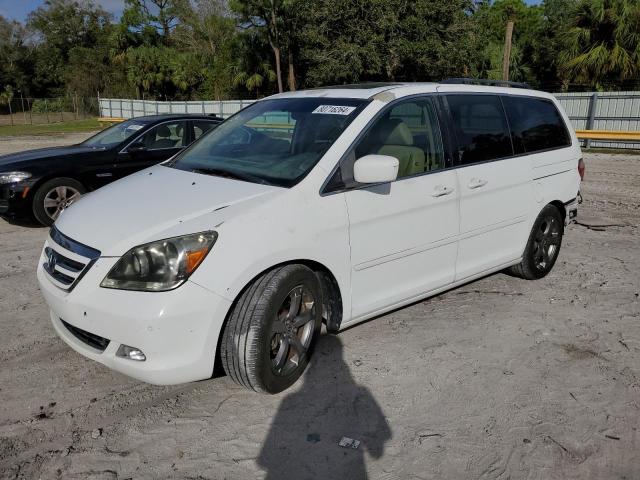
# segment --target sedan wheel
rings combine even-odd
[[[59,186],[50,190],[46,195],[44,201],[44,209],[47,215],[54,221],[55,221],[62,211],[67,207],[80,198],[81,194],[77,189],[69,186]]]
[[[75,179],[63,177],[48,180],[37,189],[33,197],[33,213],[37,221],[44,225],[49,226],[57,219],[64,209],[68,207],[79,199],[86,191],[83,185]]]

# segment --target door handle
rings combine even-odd
[[[469,189],[474,189],[479,188],[485,186],[488,182],[487,180],[476,178],[472,178],[469,183],[468,186]]]
[[[434,190],[432,194],[433,197],[439,197],[451,194],[455,189],[453,188],[439,185],[434,188]]]

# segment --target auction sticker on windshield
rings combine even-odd
[[[342,115],[348,115],[356,109],[356,107],[350,106],[344,106],[324,105],[320,105],[311,113]]]

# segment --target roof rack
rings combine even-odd
[[[528,83],[520,82],[515,82],[503,80],[477,79],[475,78],[447,78],[438,82],[444,84],[462,84],[483,85],[505,87],[528,89],[531,89],[531,87]]]

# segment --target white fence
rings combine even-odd
[[[130,118],[150,115],[178,113],[205,114],[213,114],[226,118],[252,103],[253,100],[202,101],[160,101],[144,100],[122,99],[111,99],[101,98],[99,101],[100,117]]]
[[[640,92],[587,92],[583,93],[571,93],[555,94],[567,112],[575,129],[602,130],[640,131]],[[162,101],[119,99],[99,99],[100,117],[110,117],[129,118],[148,115],[175,113],[214,114],[226,118],[252,103],[253,100],[201,101]],[[614,141],[586,141],[587,146],[640,149],[640,143],[634,143]]]

